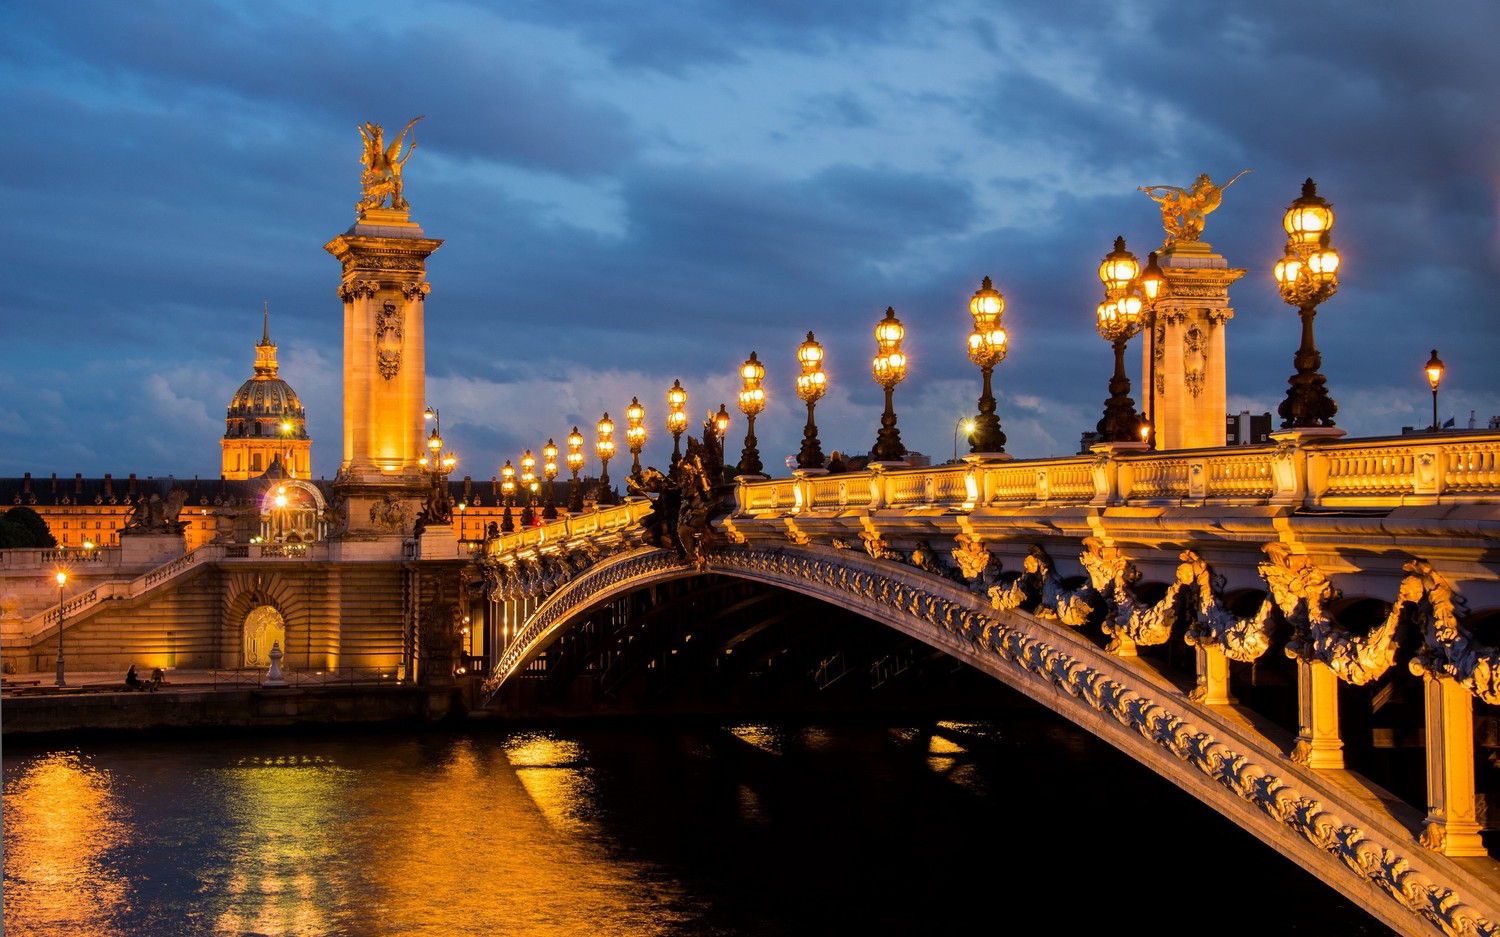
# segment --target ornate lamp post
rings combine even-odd
[[[583,506],[579,476],[584,460],[582,449],[584,442],[584,438],[576,425],[567,439],[568,452],[566,458],[572,477],[572,486],[568,508],[571,513],[582,512]]]
[[[555,498],[554,482],[559,470],[557,461],[558,449],[551,438],[543,449],[543,472],[545,480],[545,504],[542,516],[548,520],[557,519],[558,513]]]
[[[647,439],[647,432],[644,425],[645,411],[638,401],[637,397],[633,396],[631,404],[626,410],[627,422],[626,439],[628,447],[632,454],[632,469],[630,477],[639,483],[642,479],[639,455]]]
[[[1426,374],[1431,388],[1433,404],[1433,417],[1431,429],[1436,434],[1440,429],[1438,406],[1438,388],[1445,371],[1444,363],[1438,358],[1437,350],[1433,349],[1429,360],[1425,366]]]
[[[1294,357],[1296,372],[1289,380],[1289,391],[1277,411],[1283,417],[1282,428],[1332,428],[1337,405],[1327,394],[1324,377],[1320,372],[1321,356],[1314,343],[1313,323],[1317,306],[1336,293],[1339,255],[1329,244],[1329,232],[1335,221],[1331,206],[1317,194],[1313,179],[1304,182],[1302,195],[1290,205],[1283,219],[1288,239],[1284,258],[1275,265],[1274,274],[1285,302],[1297,307],[1301,322],[1301,343]]]
[[[615,444],[612,438],[614,426],[606,411],[597,425],[598,438],[596,444],[596,453],[601,461],[601,474],[599,482],[599,493],[596,500],[600,504],[608,505],[613,503],[607,469],[609,460],[614,454]]]
[[[64,643],[63,627],[64,623],[64,587],[68,577],[66,572],[58,571],[55,576],[59,595],[56,668],[55,685],[59,687],[66,686],[65,676]]]
[[[501,484],[503,511],[501,528],[502,532],[511,532],[515,530],[514,520],[511,513],[516,487],[516,471],[508,459],[501,470],[502,480]]]
[[[521,524],[525,527],[534,526],[535,522],[534,504],[536,491],[536,477],[534,471],[536,461],[530,449],[526,449],[521,459],[522,470],[520,476],[521,487],[524,492],[524,501],[521,516]]]
[[[892,400],[894,386],[905,378],[906,359],[900,348],[905,329],[895,316],[893,307],[888,307],[884,319],[879,322],[875,330],[877,353],[872,362],[873,379],[884,388],[885,402],[876,444],[870,452],[876,462],[894,462],[902,460],[907,451],[901,442]]]
[[[1097,306],[1097,328],[1100,335],[1112,344],[1114,355],[1114,371],[1109,383],[1110,396],[1106,401],[1104,415],[1096,426],[1100,441],[1105,443],[1141,445],[1144,441],[1141,434],[1142,422],[1129,395],[1130,383],[1125,371],[1124,354],[1129,339],[1141,331],[1144,324],[1142,312],[1146,305],[1141,294],[1152,290],[1151,303],[1161,283],[1151,278],[1149,287],[1142,285],[1143,277],[1136,257],[1126,249],[1123,237],[1116,237],[1113,250],[1101,262],[1098,273],[1105,288],[1105,300]],[[1156,253],[1151,253],[1148,269],[1156,263]]]
[[[670,463],[675,466],[680,459],[680,437],[687,427],[688,419],[685,407],[688,397],[687,392],[682,387],[679,379],[674,379],[674,383],[667,393],[667,399],[669,410],[666,419],[666,426],[673,439],[673,451]]]
[[[736,471],[737,475],[763,475],[763,466],[759,456],[754,429],[755,416],[765,407],[765,393],[761,385],[765,371],[753,350],[741,369],[742,389],[739,394],[739,409],[747,416],[747,432],[741,458]]]
[[[809,330],[806,340],[798,347],[797,358],[802,370],[797,379],[797,395],[807,404],[807,421],[804,429],[803,440],[797,459],[798,469],[818,471],[824,470],[824,459],[814,420],[814,406],[826,391],[826,374],[822,368],[824,353],[822,346],[815,340],[813,332]]]
[[[968,339],[968,356],[973,363],[980,367],[983,379],[977,417],[970,435],[972,453],[1003,454],[1006,437],[1001,430],[991,386],[991,377],[994,366],[1006,357],[1007,349],[1007,333],[1001,325],[1005,303],[1002,294],[993,288],[992,280],[987,275],[970,301],[969,307],[975,326]]]

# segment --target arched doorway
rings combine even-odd
[[[260,605],[253,609],[246,618],[243,631],[243,643],[242,666],[251,668],[270,667],[270,651],[274,642],[286,650],[286,632],[284,618],[274,606]]]

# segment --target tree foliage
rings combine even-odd
[[[0,548],[48,548],[57,546],[56,539],[43,519],[35,510],[26,506],[14,506],[0,517]]]

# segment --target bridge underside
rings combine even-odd
[[[954,713],[1017,703],[1017,695],[993,678],[915,638],[883,626],[859,613],[789,589],[730,576],[710,574],[655,583],[592,609],[570,623],[518,678],[509,681],[493,703],[511,713],[706,713],[807,714],[874,711]]]
[[[1418,843],[1423,810],[1350,770],[1320,770],[1289,757],[1296,735],[1296,665],[1279,652],[1234,672],[1235,692],[1255,696],[1255,707],[1194,701],[1193,650],[1178,641],[1127,655],[1107,651],[1097,633],[1017,608],[1001,609],[952,576],[891,564],[856,552],[813,545],[766,548],[750,545],[707,549],[692,566],[657,548],[627,547],[558,584],[519,621],[490,681],[493,704],[545,711],[647,712],[660,711],[792,712],[1014,705],[1016,692],[1083,727],[1235,822],[1402,933],[1489,933],[1487,922],[1498,919],[1493,859],[1453,859]],[[1421,691],[1417,685],[1386,690],[1390,698]],[[1402,762],[1420,775],[1421,756]],[[1267,715],[1281,712],[1289,727]]]

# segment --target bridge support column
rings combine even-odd
[[[1473,700],[1471,694],[1455,681],[1424,674],[1424,684],[1428,810],[1420,835],[1422,844],[1452,857],[1474,857],[1488,855],[1479,833],[1475,787],[1473,717]]]
[[[1197,673],[1197,686],[1191,697],[1196,701],[1208,705],[1228,705],[1238,702],[1230,691],[1228,659],[1220,648],[1199,646],[1196,649]]]
[[[1294,761],[1315,769],[1343,769],[1345,765],[1342,740],[1340,736],[1337,691],[1338,678],[1328,666],[1320,661],[1297,659],[1299,734],[1291,755]]]

